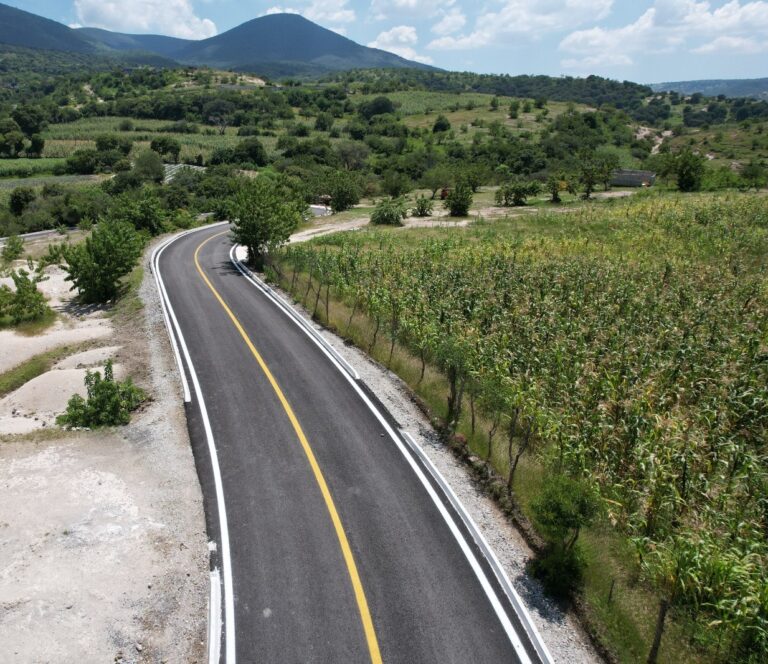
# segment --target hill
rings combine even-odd
[[[91,43],[119,52],[147,52],[157,54],[167,58],[173,58],[176,54],[189,45],[194,41],[160,35],[135,35],[118,33],[96,28],[79,28],[75,32]]]
[[[84,37],[107,48],[119,51],[148,51],[172,58],[181,63],[252,72],[274,76],[311,75],[361,68],[402,68],[435,69],[381,50],[366,47],[295,14],[275,14],[257,18],[211,38],[199,41],[187,40],[155,35],[130,35],[89,28],[77,31]]]
[[[22,47],[80,53],[96,52],[97,48],[77,32],[62,24],[0,3],[0,44]]]
[[[739,97],[750,97],[759,99],[768,100],[768,77],[758,79],[705,80],[658,83],[650,86],[655,92],[670,91],[688,95],[699,93],[711,97],[722,95],[730,98]]]

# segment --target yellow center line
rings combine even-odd
[[[210,241],[227,233],[227,231],[209,237],[198,246],[194,254],[194,262],[200,275],[229,317],[253,355],[271,385],[292,425],[310,465],[330,515],[348,571],[353,588],[365,634],[372,664],[381,664],[382,660],[375,631],[363,587],[348,540],[331,494],[313,451],[291,406],[269,368],[238,319],[212,284],[200,265],[199,254],[202,248]]]

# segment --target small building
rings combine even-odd
[[[650,187],[655,183],[656,177],[656,173],[649,171],[625,169],[620,169],[613,172],[612,178],[610,184],[617,187]]]

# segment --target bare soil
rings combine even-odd
[[[152,397],[127,427],[95,431],[64,431],[49,424],[28,435],[14,435],[9,426],[0,436],[0,660],[4,662],[205,662],[208,583],[208,556],[202,498],[187,433],[176,368],[167,338],[151,273],[147,268],[140,293],[146,308],[136,313],[105,320],[103,312],[78,310],[63,292],[56,303],[57,280],[41,283],[61,312],[58,328],[37,337],[16,338],[12,353],[0,338],[0,366],[15,366],[20,354],[30,357],[63,343],[92,339],[95,347],[63,360],[51,370],[7,396],[0,405],[0,411],[13,403],[53,416],[69,390],[75,391],[87,367],[100,365],[108,356],[119,359],[122,373],[130,374]],[[96,338],[88,336],[93,327],[102,330]],[[57,332],[72,334],[64,342]],[[31,418],[11,417],[17,423]]]

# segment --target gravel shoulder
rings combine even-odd
[[[207,620],[208,556],[202,497],[187,432],[177,374],[154,283],[147,261],[140,291],[144,311],[104,321],[110,333],[97,339],[92,349],[68,358],[36,380],[63,380],[62,376],[81,376],[84,368],[101,362],[107,354],[120,360],[122,370],[150,393],[151,399],[126,427],[95,431],[63,431],[49,426],[25,436],[0,434],[0,649],[2,662],[204,662]],[[53,394],[36,390],[32,381],[7,397],[11,399],[33,392],[40,408],[51,409]],[[65,313],[63,324],[78,332],[76,316]]]

